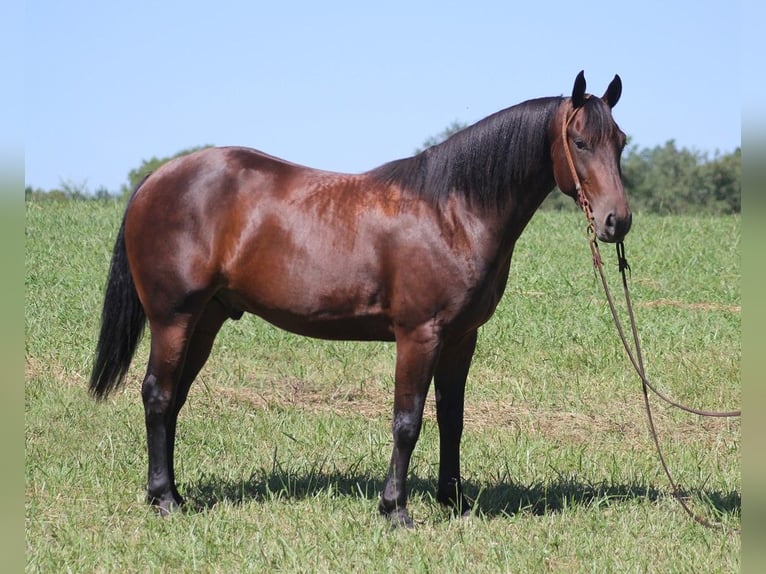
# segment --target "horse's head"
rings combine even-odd
[[[599,239],[606,242],[620,242],[630,229],[632,217],[621,178],[620,157],[627,138],[614,121],[611,111],[619,99],[622,87],[620,78],[616,75],[601,98],[593,97],[585,92],[586,85],[584,73],[580,72],[575,81],[571,99],[563,99],[555,120],[552,124],[550,137],[555,181],[560,190],[574,198],[582,206],[584,202],[591,210],[596,233]]]

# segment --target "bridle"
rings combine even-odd
[[[576,107],[568,114],[562,124],[561,140],[568,166],[575,185],[576,202],[583,211],[588,223],[587,230],[594,266],[598,271],[616,328],[624,348],[631,363],[642,381],[643,396],[650,430],[661,464],[673,490],[673,494],[688,515],[701,525],[712,528],[724,528],[720,523],[713,523],[693,511],[684,499],[676,482],[671,475],[661,448],[654,422],[648,396],[649,389],[664,401],[673,406],[689,413],[707,417],[741,417],[741,410],[720,412],[696,409],[681,404],[671,399],[657,389],[648,379],[645,372],[636,323],[629,291],[626,271],[631,271],[625,255],[625,249],[622,241],[616,243],[618,266],[622,281],[627,311],[629,316],[635,353],[633,352],[625,334],[611,293],[608,286],[598,245],[595,224],[595,219],[588,200],[583,190],[575,166],[569,145],[567,131],[570,124],[581,107]],[[734,529],[737,533],[740,529]]]
[[[561,140],[568,166],[575,185],[576,200],[577,204],[584,212],[589,223],[589,235],[591,232],[595,235],[594,217],[588,200],[584,194],[579,177],[576,170],[573,158],[568,142],[567,130],[582,106],[578,107],[573,107],[572,112],[567,114],[565,121],[562,122]]]

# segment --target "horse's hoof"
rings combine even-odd
[[[183,499],[170,496],[171,497],[155,498],[150,498],[149,501],[151,505],[155,508],[161,517],[167,517],[180,510],[183,504]]]
[[[414,523],[410,517],[406,509],[397,509],[384,514],[392,527],[393,528],[405,528],[409,529],[414,528]]]
[[[452,516],[456,518],[469,518],[472,514],[472,507],[466,498],[461,494],[458,495],[458,500],[456,500],[454,495],[449,495],[437,494],[437,501],[444,506],[448,508]]]

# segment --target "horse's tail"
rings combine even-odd
[[[146,316],[138,296],[128,263],[124,236],[125,226],[124,216],[115,244],[108,277],[101,319],[101,327],[89,387],[90,394],[99,399],[105,398],[123,383],[137,346],[143,334],[146,321]],[[142,181],[136,188],[141,187]]]

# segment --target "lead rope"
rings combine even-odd
[[[635,356],[627,340],[605,277],[602,260],[598,246],[594,218],[589,202],[582,190],[568,143],[567,130],[579,108],[576,108],[562,124],[562,143],[567,161],[575,186],[577,204],[581,207],[588,222],[587,230],[594,268],[598,270],[601,281],[618,334],[629,359],[641,380],[645,408],[651,435],[664,471],[672,488],[674,496],[688,515],[698,523],[708,528],[725,529],[724,525],[712,522],[694,512],[686,502],[667,465],[659,440],[652,413],[647,388],[669,404],[687,412],[708,417],[741,417],[741,410],[720,412],[695,409],[676,402],[658,390],[646,377],[636,323],[629,291],[626,272],[631,271],[625,255],[624,243],[620,242],[616,244],[619,271],[621,275],[626,305],[631,325]],[[734,532],[741,532],[736,527]]]

